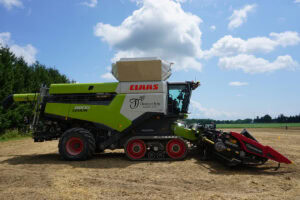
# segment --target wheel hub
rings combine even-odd
[[[135,145],[134,147],[133,145],[133,152],[137,153],[140,152],[141,149],[139,145]]]
[[[69,154],[74,156],[80,154],[83,150],[83,140],[82,142],[81,138],[76,137],[72,137],[67,141],[66,146],[66,150],[68,154],[69,152]]]
[[[172,151],[176,153],[178,153],[180,150],[180,146],[178,144],[174,144],[172,147]]]

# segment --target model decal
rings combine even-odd
[[[75,106],[72,111],[73,112],[87,112],[90,108],[90,106]]]

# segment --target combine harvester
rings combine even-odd
[[[107,83],[61,84],[52,84],[50,88],[42,87],[39,94],[12,94],[3,101],[4,108],[8,107],[14,102],[35,102],[35,113],[32,122],[34,142],[41,142],[59,138],[59,153],[65,160],[85,160],[91,158],[95,152],[101,152],[107,149],[124,149],[128,158],[132,160],[179,160],[185,158],[190,148],[195,147],[199,149],[203,159],[214,155],[221,159],[231,166],[248,163],[263,164],[269,159],[282,163],[288,164],[292,162],[270,147],[262,145],[246,131],[239,133],[218,131],[213,128],[202,126],[196,124],[190,128],[178,121],[187,117],[188,109],[192,92],[199,86],[200,82],[178,82],[172,83],[165,81],[171,76],[171,64],[156,58],[134,58],[121,60],[112,65],[112,73],[119,82]]]

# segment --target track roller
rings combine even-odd
[[[187,146],[185,142],[181,139],[177,138],[173,139],[171,139],[167,144],[166,149],[168,156],[176,160],[182,159],[185,158],[185,157],[187,153]]]
[[[185,141],[179,137],[173,136],[137,136],[132,138],[131,138],[125,143],[124,148],[127,157],[132,160],[156,161],[171,160],[178,160],[183,159],[187,156],[188,147]]]
[[[144,157],[146,153],[146,146],[143,140],[139,139],[131,139],[133,140],[129,140],[125,146],[125,152],[128,158],[130,158],[132,160],[138,160]]]

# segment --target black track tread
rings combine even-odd
[[[72,160],[70,161],[77,160],[86,160],[91,158],[95,152],[96,146],[95,138],[94,137],[88,130],[81,128],[72,128],[64,132],[59,141],[58,147],[60,155],[66,160]],[[83,136],[83,138],[87,143],[87,148],[84,153],[79,156],[71,156],[67,154],[64,147],[65,147],[65,139],[75,134],[75,135],[78,134],[82,136]]]
[[[184,160],[186,157],[188,153],[188,146],[186,142],[186,141],[181,138],[177,136],[136,136],[129,138],[126,143],[125,141],[124,149],[125,153],[128,159],[135,161],[165,161],[180,160]],[[181,158],[175,159],[168,157],[167,153],[166,151],[166,156],[165,158],[157,159],[158,158],[152,159],[147,158],[149,157],[144,156],[143,158],[137,159],[132,159],[129,155],[128,157],[127,151],[127,147],[126,149],[128,142],[134,139],[140,139],[144,141],[146,144],[145,140],[157,140],[164,141],[174,139],[178,139],[182,140],[185,144],[186,148],[186,152],[185,153]],[[147,151],[146,154],[147,156]]]

